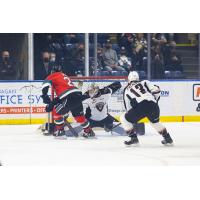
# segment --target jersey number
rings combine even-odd
[[[68,78],[65,74],[64,76],[64,80],[66,80],[68,85],[71,86],[73,86],[73,84],[69,78],[69,76]]]
[[[135,84],[135,88],[141,92],[139,93],[145,94],[146,92],[146,91],[143,87],[141,83],[140,83],[136,85]],[[137,97],[141,97],[141,96],[137,91],[132,88],[129,90]]]

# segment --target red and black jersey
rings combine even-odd
[[[53,88],[58,98],[59,97],[61,99],[69,94],[73,92],[80,92],[74,85],[71,81],[69,77],[65,74],[61,72],[56,72],[54,73],[49,75],[45,80],[43,84],[42,89],[43,89],[52,85]]]

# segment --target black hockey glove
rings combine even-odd
[[[41,96],[43,100],[43,103],[47,104],[51,103],[51,99],[50,98],[47,94],[45,96],[44,94],[42,95]]]
[[[61,103],[61,99],[58,98],[60,97],[55,97],[57,98],[54,98],[52,102],[54,106],[55,105],[59,103]]]
[[[50,104],[49,102],[45,109],[47,113],[48,112],[51,112],[53,110],[54,106],[58,104],[59,103],[61,103],[61,99],[58,98],[60,97],[56,97],[56,99],[55,97],[53,101],[50,101]]]
[[[112,93],[114,93],[123,86],[121,84],[119,81],[116,81],[106,87],[110,88],[112,91]]]
[[[47,112],[51,112],[53,110],[54,106],[53,102],[50,102],[52,103],[47,104],[45,109],[46,111]]]

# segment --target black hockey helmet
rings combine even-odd
[[[62,66],[60,64],[56,64],[52,66],[51,73],[58,72],[62,71]]]

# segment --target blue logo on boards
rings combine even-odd
[[[163,90],[161,92],[161,97],[168,97],[169,95],[169,91],[165,90],[167,91]]]

